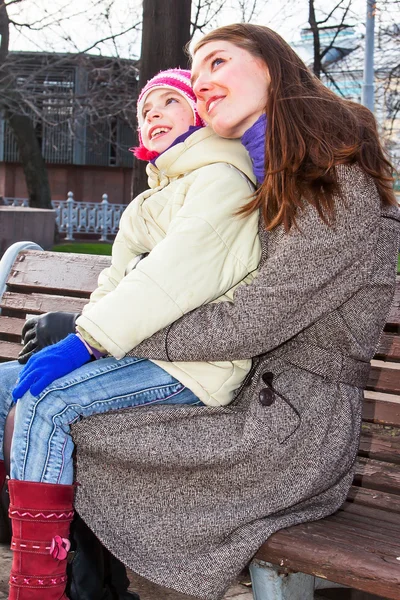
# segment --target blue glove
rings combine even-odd
[[[35,354],[31,356],[27,363],[21,371],[18,382],[12,393],[13,398],[15,402],[25,394],[29,390],[33,396],[39,395],[50,383],[80,367],[91,359],[91,355],[85,345],[76,334],[70,334],[63,340],[53,345],[47,347]]]

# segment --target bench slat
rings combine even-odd
[[[0,362],[4,362],[16,359],[18,355],[22,348],[22,344],[0,340]]]
[[[386,543],[395,543],[398,547],[400,543],[400,514],[394,511],[389,511],[383,510],[379,507],[375,506],[371,506],[359,505],[353,502],[345,502],[342,508],[337,514],[337,520],[345,522],[349,520],[352,523],[357,523],[357,527],[363,529],[365,524],[365,530],[367,534],[373,531],[382,534],[383,538]],[[389,537],[387,534],[389,531]]]
[[[390,425],[400,426],[400,396],[390,395],[379,392],[370,391],[366,390],[364,393],[363,412],[363,420]]]
[[[377,359],[393,361],[400,361],[400,336],[391,335],[386,333],[381,336],[380,342],[375,355],[374,358]]]
[[[23,329],[24,320],[17,318],[1,316],[0,314],[0,338],[9,341],[19,341],[21,337],[22,327]]]
[[[64,293],[73,292],[77,295],[88,294],[96,288],[99,272],[110,264],[110,256],[100,256],[51,252],[30,251],[20,253],[13,266],[7,282],[11,289],[20,288],[27,288],[37,291],[45,289],[47,293],[51,290],[60,290]]]
[[[400,470],[398,465],[388,463],[366,458],[360,456],[357,460],[354,481],[355,485],[375,490],[374,489],[395,494],[400,495]]]
[[[364,488],[352,485],[347,498],[348,503],[355,502],[360,505],[375,507],[378,506],[381,510],[385,510],[400,513],[400,496],[375,490]]]
[[[400,464],[400,429],[395,427],[388,427],[384,425],[371,423],[363,423],[361,436],[359,453],[363,456],[377,460]]]
[[[367,385],[367,389],[376,391],[385,392],[396,394],[400,394],[400,370],[395,369],[378,367],[372,366],[371,369]]]
[[[335,520],[336,514],[319,522],[302,524],[276,533],[263,545],[256,555],[257,559],[280,565],[284,568],[326,578],[331,581],[366,591],[381,595],[392,600],[399,600],[400,571],[397,559],[400,549],[400,544],[393,545],[378,541],[374,552],[369,552],[370,548],[360,530],[353,526],[335,528],[331,523]]]
[[[382,523],[378,517],[371,517],[363,519],[360,515],[348,515],[343,511],[338,511],[335,515],[335,519],[330,519],[326,521],[315,522],[311,530],[313,536],[322,536],[326,535],[333,543],[350,544],[355,554],[363,552],[367,549],[369,553],[382,555],[397,558],[400,554],[399,528],[391,523]]]
[[[46,294],[33,293],[31,294],[15,293],[6,291],[0,302],[0,307],[17,314],[25,315],[25,313],[39,314],[51,311],[59,311],[80,312],[87,302],[87,298],[78,298],[66,296],[58,296]]]

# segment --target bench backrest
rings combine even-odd
[[[26,316],[45,313],[51,311],[62,311],[79,312],[87,302],[90,293],[96,288],[99,272],[110,264],[110,257],[104,256],[63,253],[30,250],[19,252],[7,280],[7,288],[0,300],[0,362],[15,359],[21,349],[21,332]]]

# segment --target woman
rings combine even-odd
[[[77,509],[109,549],[135,571],[157,583],[206,600],[220,599],[225,588],[261,545],[276,530],[301,522],[321,518],[335,511],[345,499],[352,479],[360,431],[362,395],[373,355],[393,297],[400,219],[391,187],[391,167],[383,155],[372,114],[363,107],[341,99],[325,88],[309,71],[287,44],[268,28],[242,24],[220,28],[205,36],[194,49],[192,76],[200,115],[220,136],[241,137],[248,148],[262,185],[246,210],[260,209],[260,234],[263,251],[259,275],[252,284],[236,291],[233,302],[200,307],[133,349],[133,355],[162,360],[219,361],[254,357],[251,375],[228,407],[160,407],[91,418],[74,426],[77,449]],[[266,128],[258,104],[266,94]],[[260,87],[260,69],[268,84]]]
[[[164,360],[227,360],[254,357],[252,375],[238,394],[233,405],[220,409],[204,407],[164,408],[91,419],[75,427],[77,448],[78,510],[107,546],[132,569],[156,582],[205,599],[219,598],[227,585],[260,546],[274,531],[300,522],[317,519],[334,512],[345,500],[352,478],[360,431],[362,395],[373,355],[393,297],[400,219],[392,191],[391,169],[381,150],[373,116],[366,108],[339,98],[325,88],[279,36],[265,27],[240,24],[221,28],[205,36],[194,49],[192,76],[200,115],[221,136],[232,137],[246,136],[257,148],[249,147],[257,171],[266,170],[257,194],[247,210],[261,209],[260,232],[263,251],[260,272],[254,283],[237,291],[233,303],[204,306],[187,315],[134,349],[135,355]],[[257,100],[266,91],[266,134],[261,134]],[[267,89],[258,89],[260,67],[269,75]],[[117,491],[122,480],[126,483],[122,496]],[[107,435],[111,419],[113,435]]]

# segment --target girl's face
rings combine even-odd
[[[167,149],[175,140],[178,136],[188,131],[190,125],[194,125],[194,114],[192,109],[189,104],[179,92],[166,88],[157,88],[149,93],[144,104],[142,117],[144,121],[140,129],[143,144],[148,150],[152,150],[160,153]]]
[[[192,79],[193,89],[196,95],[198,112],[205,122],[210,125],[217,134],[226,138],[239,138],[253,124],[265,110],[267,99],[267,90],[269,82],[269,75],[267,67],[261,59],[255,57],[247,51],[228,41],[210,41],[196,51],[193,59],[192,70]]]

